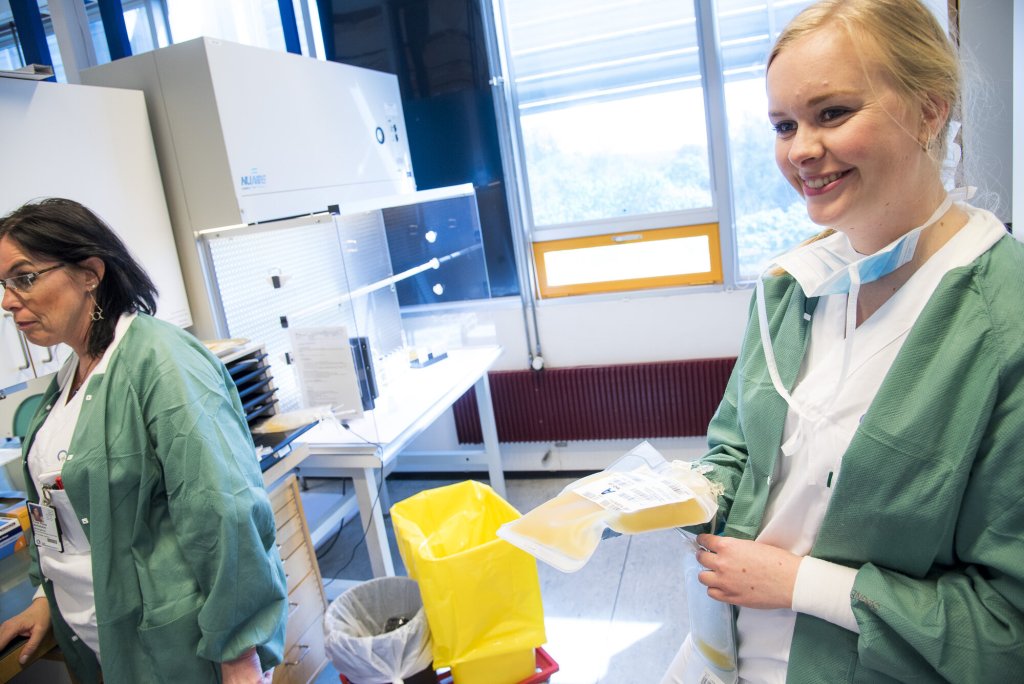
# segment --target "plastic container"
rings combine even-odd
[[[542,684],[549,681],[552,675],[559,671],[559,665],[543,648],[537,647],[534,651],[534,667],[529,676],[519,681],[518,684]],[[463,680],[455,679],[453,675],[448,669],[437,675],[437,684],[463,684]],[[484,673],[471,673],[471,677],[477,674],[488,674]]]
[[[559,664],[542,648],[538,647],[535,651],[536,658],[534,675],[521,682],[520,684],[541,684],[548,681],[552,675],[559,671]]]
[[[533,648],[452,664],[451,671],[455,684],[519,684],[534,675],[536,671],[536,656]]]

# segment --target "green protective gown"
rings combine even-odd
[[[285,575],[276,545],[273,515],[236,390],[224,365],[190,334],[150,316],[137,315],[109,359],[107,372],[91,377],[61,476],[68,496],[90,542],[102,671],[105,682],[220,682],[220,662],[234,659],[255,645],[265,670],[281,662],[287,609]],[[73,672],[83,682],[98,681],[97,661],[92,651],[81,643],[59,616],[50,581],[44,581],[58,642]],[[54,380],[47,391],[25,439],[24,454],[60,392]],[[43,581],[33,548],[33,582]],[[29,500],[39,499],[25,467]]]
[[[814,617],[798,614],[791,648],[787,682],[955,682],[964,683],[1024,681],[1024,425],[1024,246],[1008,235],[970,265],[948,271],[917,320],[844,455],[838,480],[811,555],[858,570],[851,601],[860,635]],[[708,433],[710,451],[703,460],[716,466],[709,477],[726,485],[719,513],[727,536],[755,539],[764,515],[788,407],[769,378],[755,313],[749,321],[738,361]],[[808,299],[789,274],[765,280],[765,290],[770,332],[782,381],[791,390],[806,351],[816,299]]]

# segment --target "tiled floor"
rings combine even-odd
[[[588,564],[577,573],[566,574],[538,562],[548,642],[544,647],[561,668],[550,680],[552,684],[657,684],[687,631],[686,605],[682,584],[682,540],[674,530],[613,538],[602,542]],[[328,553],[323,553],[330,541],[321,546],[320,568],[326,584],[332,577],[354,580],[367,580],[372,576],[364,544],[356,545],[362,533],[356,521],[351,521]],[[573,477],[525,477],[510,475],[506,480],[509,501],[523,513],[556,495]],[[449,484],[457,479],[409,479],[393,477],[387,481],[392,504],[423,490]],[[338,672],[330,665],[315,682],[323,684],[338,682]],[[397,574],[404,573],[389,520],[388,527]],[[329,482],[309,480],[310,489],[334,486]]]

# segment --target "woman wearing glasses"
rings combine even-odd
[[[281,659],[286,615],[285,579],[274,541],[273,518],[237,394],[224,366],[188,333],[154,318],[157,290],[114,233],[88,209],[71,200],[49,199],[21,207],[0,220],[0,283],[3,287],[2,305],[29,341],[40,346],[67,345],[75,352],[48,388],[23,444],[29,502],[42,521],[33,524],[33,578],[40,586],[29,608],[0,626],[0,649],[18,634],[28,638],[22,659],[31,655],[51,626],[70,668],[80,681],[138,682],[261,682]]]

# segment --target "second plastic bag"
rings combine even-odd
[[[575,572],[587,563],[608,528],[619,533],[628,534],[701,524],[710,521],[717,511],[718,486],[707,479],[700,469],[680,461],[667,462],[649,442],[643,442],[604,470],[571,483],[559,495],[516,520],[507,523],[498,530],[499,536],[563,572]]]
[[[684,557],[684,584],[686,593],[690,627],[689,642],[693,649],[686,665],[684,681],[711,682],[722,684],[735,684],[738,680],[737,664],[738,660],[733,606],[709,597],[707,587],[698,580],[699,573],[707,569],[697,561],[697,553],[701,548],[693,534],[680,530],[688,547]]]
[[[382,577],[362,583],[348,590],[331,603],[324,617],[325,650],[335,668],[353,682],[391,682],[406,679],[426,669],[433,674],[430,634],[418,587],[414,581],[401,577]]]

